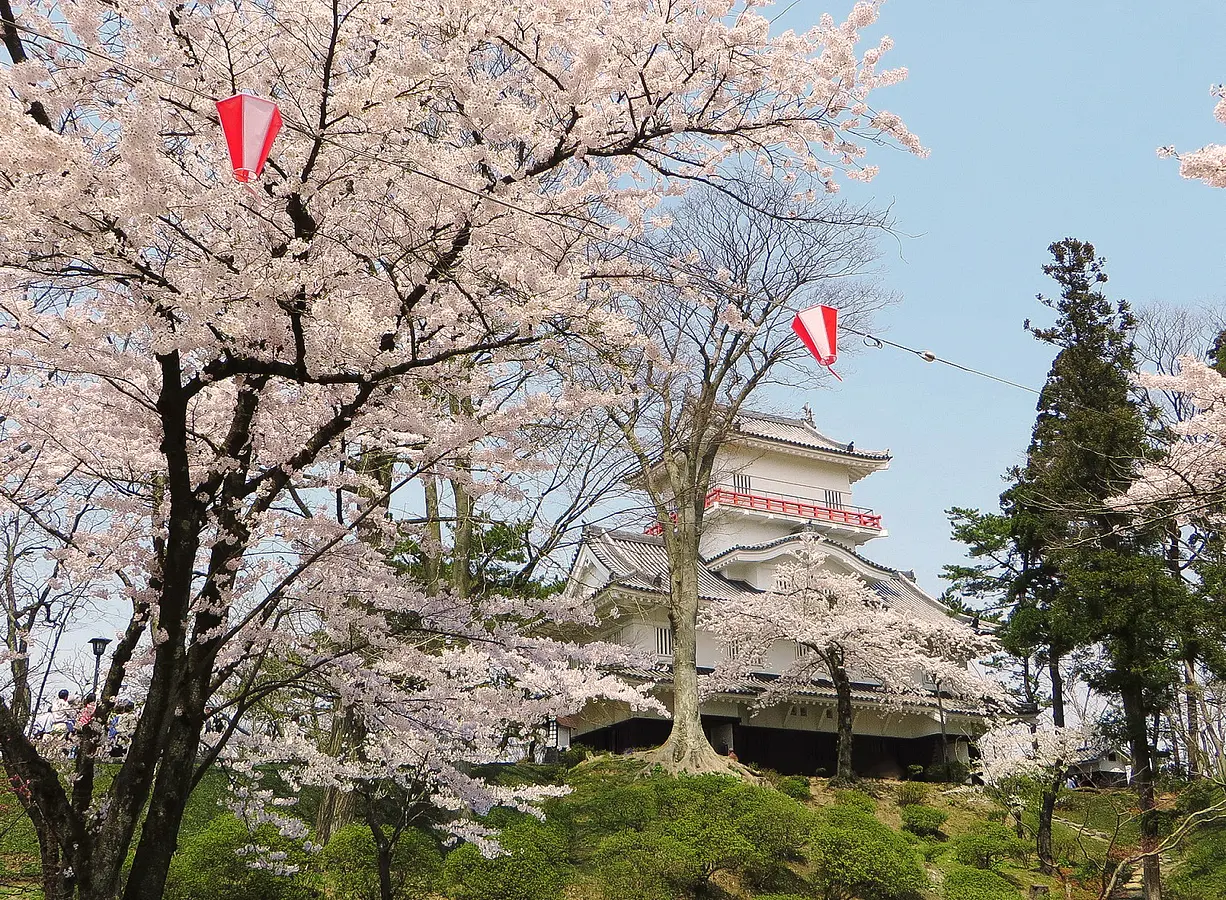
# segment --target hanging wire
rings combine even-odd
[[[991,374],[938,356],[931,351],[915,349],[881,337],[852,329],[843,326],[843,330],[864,338],[867,345],[879,349],[884,344],[914,355],[926,362],[938,362],[967,373],[981,377],[1037,395],[1041,393],[1038,389]]]

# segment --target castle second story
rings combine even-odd
[[[712,482],[707,497],[701,551],[709,559],[737,546],[759,545],[809,528],[853,548],[887,533],[880,513],[856,504],[853,495],[854,485],[868,475],[889,467],[889,452],[857,449],[854,444],[833,440],[816,429],[810,415],[794,418],[755,412],[742,412],[717,456]],[[661,525],[648,526],[646,534],[660,534]]]

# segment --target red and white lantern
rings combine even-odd
[[[797,314],[792,323],[793,330],[820,364],[829,367],[837,360],[837,323],[838,313],[835,308],[822,305],[803,310]]]
[[[274,102],[249,94],[241,93],[216,103],[236,178],[239,182],[247,183],[262,173],[274,140],[282,125],[282,121],[278,106]]]

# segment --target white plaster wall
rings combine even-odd
[[[704,517],[704,525],[700,543],[700,554],[709,558],[732,546],[748,546],[765,543],[793,533],[804,525],[798,519],[777,518],[769,519],[758,515],[748,516],[744,512],[730,507],[722,506],[718,509],[709,509]],[[756,584],[751,573],[749,577],[735,576],[728,577],[741,577]]]
[[[654,652],[656,648],[656,626],[650,623],[636,622],[627,625],[622,628],[618,642],[625,646],[647,652]]]
[[[769,493],[775,493],[822,501],[826,489],[835,490],[849,494],[851,490],[849,469],[832,462],[772,451],[759,451],[743,447],[730,447],[721,451],[716,460],[714,482],[731,486],[733,472],[751,476],[751,489]],[[844,496],[844,503],[850,503],[850,497]]]
[[[755,451],[741,446],[723,449],[716,463],[713,485],[732,487],[733,473],[749,475],[751,492],[794,497],[825,505],[825,490],[840,491],[840,502],[845,506],[855,506],[851,490],[851,469],[838,464],[775,451]],[[775,518],[730,507],[708,510],[704,523],[704,532],[700,550],[706,556],[712,556],[732,546],[764,543],[793,533],[805,524],[801,519],[780,516]],[[876,536],[859,529],[849,529],[818,519],[813,524],[820,530],[827,530],[857,545]]]

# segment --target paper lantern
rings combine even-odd
[[[837,360],[837,323],[838,313],[835,308],[822,305],[803,310],[797,314],[792,323],[793,330],[820,364],[829,367]]]
[[[278,106],[274,102],[248,94],[241,93],[216,103],[236,179],[240,182],[247,183],[261,174],[272,147],[273,142],[282,125],[282,121]]]

